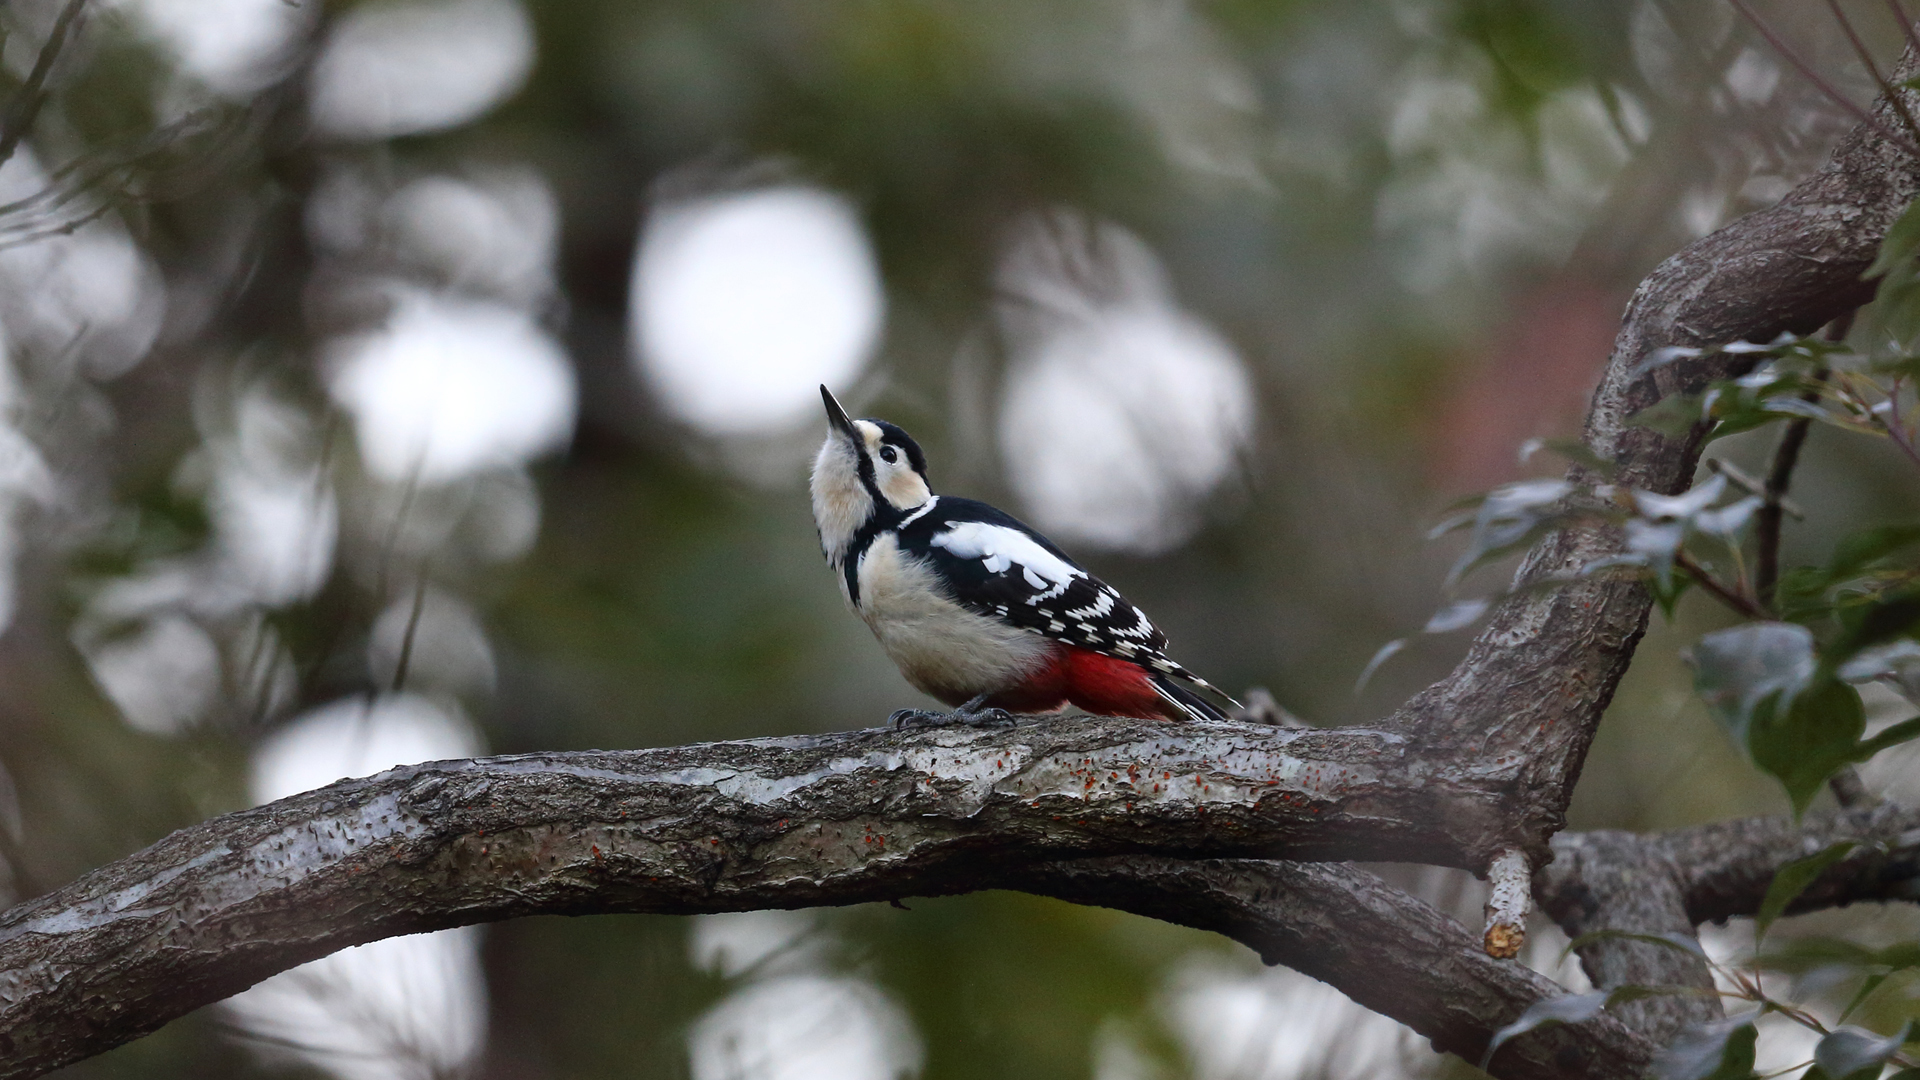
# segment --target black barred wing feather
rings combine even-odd
[[[1166,638],[1141,611],[1116,590],[1084,570],[1037,532],[986,504],[943,496],[931,511],[907,524],[900,532],[901,546],[940,573],[953,598],[969,609],[1050,638],[1137,663],[1163,673],[1208,685],[1165,656]]]

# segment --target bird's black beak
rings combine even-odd
[[[846,436],[857,446],[862,441],[851,420],[841,405],[823,383],[820,390],[831,427]]]

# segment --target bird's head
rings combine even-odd
[[[862,527],[875,520],[896,519],[926,503],[932,496],[925,478],[926,466],[922,448],[903,430],[889,422],[869,419],[852,420],[824,384],[820,389],[829,421],[829,433],[816,457],[811,476],[812,503],[824,550],[830,562],[838,564]]]

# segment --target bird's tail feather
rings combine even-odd
[[[1228,721],[1228,717],[1223,711],[1191,691],[1173,682],[1166,675],[1154,674],[1150,680],[1159,696],[1193,720],[1207,720]]]
[[[1171,676],[1192,684],[1221,698],[1235,711],[1244,711],[1245,707],[1232,696],[1178,663],[1163,655],[1155,655],[1147,659],[1146,665],[1157,672],[1156,679],[1165,676]]]

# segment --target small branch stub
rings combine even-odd
[[[1486,954],[1497,959],[1514,959],[1518,954],[1526,938],[1526,922],[1532,903],[1530,886],[1531,870],[1526,856],[1518,849],[1507,849],[1500,853],[1490,865],[1488,875],[1492,890],[1485,908],[1487,923],[1483,942]]]

